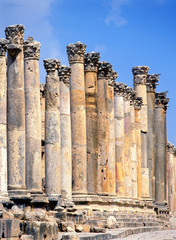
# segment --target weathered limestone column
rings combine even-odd
[[[71,133],[71,126],[70,105],[70,85],[69,80],[71,73],[71,67],[61,66],[59,70],[60,86],[60,115],[61,137],[61,174],[62,172],[61,179],[61,190],[62,198],[66,200],[71,200],[72,198],[72,154]]]
[[[98,138],[97,134],[98,128],[97,104],[97,70],[98,62],[100,58],[100,54],[98,53],[93,52],[91,53],[86,53],[84,56],[85,66],[84,64],[85,72],[85,78],[86,100],[86,126],[87,148],[87,189],[89,194],[95,194],[97,191],[97,187],[98,159]]]
[[[149,165],[147,161],[147,139],[148,125],[147,106],[147,93],[146,84],[147,86],[146,79],[147,75],[149,68],[150,67],[144,66],[138,66],[132,68],[134,87],[135,92],[136,90],[136,97],[142,97],[143,101],[143,103],[141,107],[141,116],[143,116],[143,118],[141,122],[141,147],[142,167],[142,197],[145,198],[151,198],[150,194],[149,193]]]
[[[136,143],[136,139],[135,122],[135,106],[136,102],[135,93],[133,90],[131,94],[130,105],[131,123],[131,145],[130,149],[131,149],[130,155],[131,157],[132,175],[132,197],[135,199],[139,198],[138,197],[137,176],[137,164],[138,166],[137,157],[137,153],[136,148],[137,150]]]
[[[167,145],[167,157],[166,178],[167,182],[166,189],[167,194],[166,195],[166,200],[168,203],[169,209],[173,214],[174,210],[174,183],[175,179],[174,170],[174,146],[173,144],[168,142]]]
[[[98,83],[97,88],[98,86],[97,95],[97,102],[98,122],[98,170],[97,189],[98,193],[103,194],[107,194],[109,191],[108,184],[108,143],[108,139],[107,141],[108,135],[107,136],[108,130],[108,124],[107,103],[107,95],[108,79],[110,78],[112,70],[112,66],[110,63],[104,62],[100,62],[98,66]]]
[[[42,167],[41,165],[42,171],[42,188],[44,188],[45,184],[45,85],[46,84],[42,83],[40,85],[40,99],[41,115],[41,147],[42,145],[41,150],[41,155]]]
[[[84,56],[86,45],[81,43],[82,42],[78,42],[74,44],[69,44],[67,47],[67,51],[69,62],[71,66],[71,73],[72,71],[71,78],[70,87],[71,87],[70,91],[71,109],[71,116],[72,138],[72,186],[73,194],[87,194],[87,158],[86,135],[86,126],[85,93],[84,67]]]
[[[124,97],[124,160],[125,178],[125,196],[129,198],[133,197],[132,196],[132,173],[131,156],[131,148],[130,150],[131,144],[131,118],[130,105],[130,101],[132,90],[132,88],[130,87],[126,87]]]
[[[10,194],[21,193],[26,189],[25,176],[25,106],[24,83],[24,69],[23,46],[23,41],[24,25],[13,25],[6,28],[5,31],[6,37],[9,42],[8,48],[7,67],[7,138],[8,170],[8,189]]]
[[[47,196],[50,201],[57,201],[61,194],[61,149],[60,151],[61,145],[60,122],[60,90],[59,83],[58,70],[60,66],[60,62],[56,59],[44,59],[44,66],[46,70],[47,74],[46,78],[45,99],[45,157],[45,173],[46,189],[45,191]]]
[[[166,199],[166,141],[167,143],[166,136],[166,121],[165,117],[167,106],[169,100],[166,96],[167,92],[158,92],[160,93],[155,93],[156,100],[155,111],[155,197],[157,202],[163,204]]]
[[[117,196],[125,196],[125,179],[124,160],[124,92],[126,87],[128,87],[125,84],[121,83],[115,82],[114,91],[115,94],[114,99],[114,104],[115,124],[115,150],[116,170],[116,190]]]
[[[159,74],[153,74],[151,75],[147,75],[147,111],[148,125],[147,144],[147,159],[149,171],[149,193],[153,200],[155,200],[155,142],[154,131],[155,125],[154,127],[155,119],[154,121],[155,113],[155,90],[157,83],[159,80]]]
[[[142,172],[141,165],[142,167],[141,150],[141,123],[142,119],[141,114],[142,98],[141,97],[137,97],[135,101],[135,129],[136,147],[136,151],[137,169],[137,188],[138,198],[141,199],[142,197]]]
[[[116,192],[116,170],[115,168],[116,164],[115,157],[115,126],[114,107],[114,82],[115,80],[118,76],[117,72],[113,71],[112,70],[110,78],[108,79],[107,98],[107,104],[108,122],[108,131],[109,129],[108,138],[108,176],[107,174],[108,181],[107,183],[109,187],[109,191],[107,191],[111,194],[115,194]]]
[[[31,193],[42,193],[42,183],[41,172],[42,174],[41,165],[41,120],[40,97],[40,90],[39,67],[39,63],[38,63],[40,55],[40,42],[34,41],[32,37],[29,37],[24,43],[24,70],[25,92],[25,114],[26,136],[26,189]]]
[[[6,66],[6,58],[5,53],[6,55],[7,45],[8,41],[5,39],[0,39],[0,114],[0,163],[0,199],[6,197],[7,197],[7,116],[6,118],[7,112],[7,85]]]
[[[174,146],[173,151],[173,155],[174,169],[174,181],[173,188],[174,194],[173,192],[174,198],[174,212],[176,212],[176,149]]]

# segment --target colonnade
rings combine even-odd
[[[26,197],[34,197],[46,196],[49,201],[60,202],[60,200],[75,201],[85,201],[89,198],[89,203],[96,195],[100,198],[106,197],[162,204],[169,203],[170,209],[174,212],[176,188],[175,179],[175,152],[172,144],[167,145],[166,122],[166,113],[169,100],[164,92],[154,92],[159,79],[159,74],[148,74],[149,66],[137,66],[132,68],[134,90],[125,84],[115,81],[118,75],[112,68],[110,63],[100,60],[100,54],[94,52],[86,53],[86,45],[79,42],[67,45],[67,51],[70,67],[61,65],[58,59],[44,59],[44,66],[46,73],[46,85],[40,85],[39,72],[40,43],[30,37],[23,41],[24,25],[14,25],[6,28],[6,39],[0,39],[0,87],[0,169],[0,197],[14,199]],[[7,61],[5,54],[7,50]]]

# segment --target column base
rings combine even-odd
[[[31,199],[31,194],[27,191],[23,189],[17,189],[11,190],[13,189],[9,190],[8,191],[8,195],[10,199],[10,200],[15,201],[15,200],[19,201],[17,200],[21,201],[19,200],[26,201],[30,201]]]

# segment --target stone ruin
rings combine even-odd
[[[40,84],[39,71],[40,43],[29,37],[23,41],[24,25],[12,25],[5,29],[6,39],[0,39],[0,174],[0,239],[46,240],[55,239],[96,239],[96,233],[102,233],[101,239],[109,239],[114,238],[109,229],[113,229],[136,225],[135,219],[139,219],[143,227],[148,226],[148,230],[163,228],[160,217],[176,213],[176,147],[167,141],[166,122],[166,114],[169,100],[166,92],[154,92],[159,80],[159,74],[148,74],[149,66],[137,66],[132,68],[134,86],[134,90],[125,84],[115,81],[118,75],[112,68],[111,63],[100,61],[100,54],[95,52],[85,53],[86,45],[79,42],[67,45],[67,51],[70,67],[64,66],[56,59],[47,59],[43,60],[46,71],[46,84]],[[133,221],[130,226],[130,215]],[[77,232],[83,232],[80,236]]]

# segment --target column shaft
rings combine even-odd
[[[46,194],[50,201],[57,201],[59,196],[61,195],[61,155],[60,150],[61,146],[60,125],[60,92],[58,72],[59,67],[60,63],[57,59],[45,59],[44,62],[44,66],[47,72],[46,80],[45,99],[46,100],[45,105],[45,144],[45,168]]]
[[[62,172],[61,179],[61,188],[62,198],[67,200],[71,200],[72,198],[72,154],[71,133],[71,126],[70,105],[70,87],[69,80],[71,72],[71,71],[70,67],[62,66],[61,67],[59,71],[60,83],[60,111],[61,139],[61,174]]]
[[[39,70],[38,59],[39,61],[40,43],[32,40],[34,38],[28,38],[24,43],[24,69],[25,91],[25,108],[26,142],[26,188],[32,193],[41,193],[42,182],[41,173],[42,173],[41,166],[41,120],[40,97],[40,89]]]
[[[71,88],[70,90],[71,110],[71,116],[72,138],[72,184],[74,194],[83,194],[87,193],[87,176],[86,178],[87,170],[87,163],[86,131],[86,122],[85,99],[85,91],[84,68],[84,56],[86,45],[79,42],[75,44],[69,44],[67,47],[67,52],[69,60],[71,67],[71,80],[70,84]]]
[[[122,83],[115,83],[115,91],[114,102],[115,122],[115,150],[116,170],[116,192],[118,196],[125,196],[125,184],[124,165],[124,98],[123,96],[126,85]]]
[[[7,85],[6,66],[6,59],[5,55],[7,47],[7,41],[4,39],[0,39],[0,113],[1,111],[0,118],[0,174],[0,198],[7,196],[7,116]]]
[[[21,25],[13,25],[5,29],[6,37],[10,42],[8,46],[8,52],[7,75],[7,136],[8,170],[8,186],[9,190],[23,190],[26,188],[25,181],[25,109],[24,86],[24,70],[23,47],[22,49],[24,27]]]
[[[85,63],[85,76],[86,98],[86,126],[87,148],[87,189],[89,194],[95,194],[97,191],[97,185],[98,163],[98,134],[97,136],[98,129],[98,125],[97,104],[97,67],[100,56],[99,53],[93,53],[95,52],[91,53],[86,53],[84,57]]]

